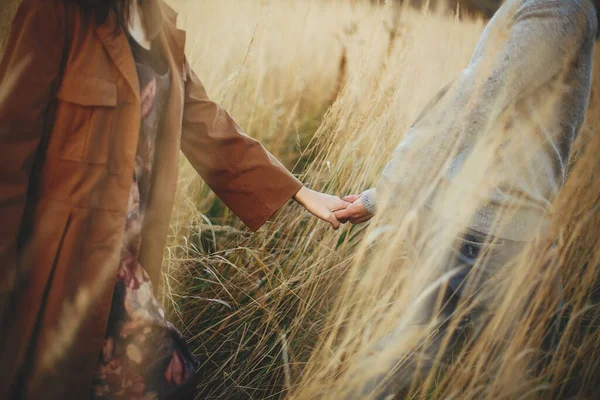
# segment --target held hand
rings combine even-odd
[[[331,224],[332,228],[335,230],[339,229],[340,223],[334,215],[334,211],[345,209],[350,203],[337,197],[314,191],[305,187],[303,187],[294,197],[294,199],[313,215]]]
[[[334,212],[335,217],[342,223],[350,222],[353,224],[359,224],[369,220],[374,216],[368,211],[367,211],[362,202],[360,195],[351,195],[347,196],[342,199],[352,203],[345,210],[341,210]]]

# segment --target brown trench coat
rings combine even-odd
[[[125,34],[115,30],[114,19],[99,27],[89,22],[74,5],[63,0],[24,0],[12,25],[8,46],[0,65],[0,374],[0,399],[19,398],[36,399],[88,399],[90,384],[103,342],[117,270],[140,127],[140,102],[137,72]],[[209,100],[203,86],[184,59],[185,33],[175,27],[176,13],[165,5],[165,23],[159,38],[172,72],[172,85],[164,129],[158,142],[151,195],[145,221],[140,260],[155,283],[159,276],[176,186],[180,150],[225,204],[255,231],[302,187],[300,183],[256,141],[248,137],[219,105]]]

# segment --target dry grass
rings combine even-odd
[[[3,53],[6,39],[7,39],[7,31],[10,25],[10,21],[12,20],[13,16],[16,11],[17,6],[20,2],[20,0],[5,0],[5,2],[0,9],[0,55]]]
[[[183,329],[203,364],[202,399],[257,399],[274,398],[313,399],[344,398],[383,364],[375,361],[372,371],[356,371],[356,363],[369,347],[415,308],[416,294],[444,258],[453,227],[445,227],[445,235],[434,238],[425,249],[414,232],[421,222],[415,212],[378,217],[369,225],[345,228],[335,233],[291,203],[257,234],[251,235],[208,189],[183,161],[166,261],[164,301],[175,323]],[[170,0],[180,12],[181,25],[188,31],[187,50],[189,59],[213,98],[222,103],[246,130],[295,171],[310,187],[338,195],[356,193],[374,185],[393,148],[430,98],[465,67],[485,24],[481,21],[455,18],[428,10],[417,11],[348,0],[202,0]],[[600,137],[594,134],[600,112],[599,87],[596,83],[587,122],[574,149],[572,172],[552,212],[554,247],[543,241],[533,243],[510,271],[510,279],[500,282],[497,311],[479,340],[453,354],[454,363],[429,375],[425,385],[412,387],[414,398],[592,398],[600,378],[597,280],[600,271],[598,195],[600,191]],[[560,269],[565,285],[566,311],[562,317],[564,332],[554,359],[546,365],[536,365],[548,318],[550,271]],[[431,333],[431,326],[404,336],[379,356],[381,361],[404,354],[410,345]],[[456,208],[466,219],[478,200],[463,199]],[[390,233],[381,228],[385,223],[394,227]],[[474,169],[465,171],[485,181]],[[418,264],[418,274],[410,274]]]
[[[334,233],[292,204],[258,234],[251,235],[219,204],[186,164],[183,169],[167,267],[171,313],[190,337],[205,366],[202,398],[226,399],[290,397],[296,399],[342,398],[378,369],[353,376],[354,361],[415,305],[411,295],[444,256],[447,242],[440,238],[435,250],[419,254],[403,251],[416,243],[412,233],[418,221],[412,213],[384,219],[395,221],[394,234],[382,235],[381,219],[363,227],[348,227]],[[356,193],[373,185],[395,145],[429,99],[465,67],[485,23],[442,15],[425,9],[420,12],[347,1],[206,1],[199,3],[187,1],[174,2],[184,18],[183,26],[188,30],[188,55],[212,96],[227,107],[241,124],[314,188],[338,195]],[[592,128],[599,115],[594,97],[587,124],[574,151],[577,161],[553,214],[554,248],[543,242],[533,244],[512,270],[490,327],[476,342],[455,354],[455,362],[441,374],[437,370],[429,378],[428,385],[412,388],[416,398],[547,398],[551,395],[584,398],[594,391],[598,368],[595,358],[599,340],[594,321],[597,311],[594,294],[598,272],[596,199],[599,191],[597,151],[600,144]],[[568,312],[561,318],[566,328],[557,355],[549,365],[534,368],[547,319],[549,272],[560,267],[565,281]],[[409,344],[431,332],[431,326],[411,337],[403,337],[380,358],[402,355]],[[406,280],[410,265],[418,264],[422,272],[416,281]],[[460,203],[466,217],[475,204],[472,199]],[[500,335],[500,327],[515,327]]]

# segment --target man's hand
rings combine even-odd
[[[313,215],[331,224],[332,228],[335,230],[339,229],[340,223],[334,214],[334,211],[343,210],[351,204],[337,197],[314,191],[305,187],[303,187],[294,197],[294,199]]]
[[[352,203],[345,210],[341,210],[334,212],[335,217],[342,223],[350,222],[353,224],[359,224],[370,220],[373,216],[364,206],[361,199],[361,195],[351,195],[343,198],[343,200]]]

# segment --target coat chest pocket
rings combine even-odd
[[[102,164],[107,162],[110,145],[113,139],[117,109],[117,86],[114,82],[95,76],[67,73],[63,78],[61,85],[57,93],[58,102],[53,129],[50,135],[48,146],[48,155],[68,160]]]

